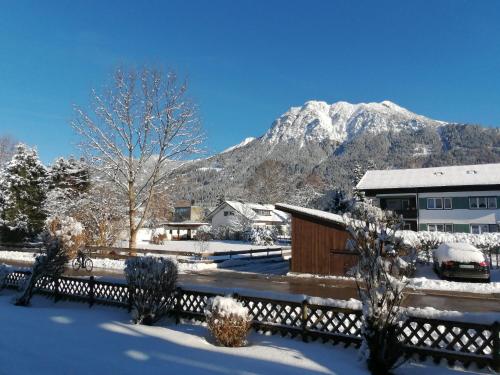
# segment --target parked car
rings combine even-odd
[[[490,269],[489,264],[483,252],[472,245],[465,243],[443,243],[433,252],[434,266],[435,271],[443,278],[457,278],[483,280],[489,282],[490,280]]]

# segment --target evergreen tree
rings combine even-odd
[[[23,144],[16,145],[16,151],[11,160],[6,165],[0,176],[0,236],[2,241],[20,241],[28,238],[32,238],[41,232],[45,224],[46,214],[44,208],[44,202],[46,198],[47,190],[47,171],[45,167],[38,158],[37,151]]]
[[[90,188],[90,172],[88,167],[83,160],[77,160],[71,157],[67,160],[61,157],[57,159],[48,171],[49,191],[45,207],[49,216],[60,216],[61,218],[67,216],[74,216],[74,211],[78,209],[79,201]]]

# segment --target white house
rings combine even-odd
[[[278,226],[286,233],[289,221],[288,214],[275,209],[274,205],[253,203],[237,201],[224,201],[209,214],[207,218],[211,223],[212,227],[227,226],[237,227],[243,223],[250,221],[252,225],[259,226]]]
[[[454,232],[480,233],[487,232],[498,232],[500,224],[500,164],[471,165],[395,170],[375,170],[367,171],[357,186],[358,190],[365,192],[366,196],[373,198],[381,208],[391,210],[401,214],[405,222],[405,229]]]

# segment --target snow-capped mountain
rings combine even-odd
[[[280,186],[287,186],[281,200],[296,203],[303,198],[303,194],[311,189],[320,193],[332,188],[348,191],[352,189],[353,169],[358,164],[362,169],[373,168],[407,168],[500,162],[500,133],[499,129],[437,121],[412,112],[389,101],[353,104],[342,101],[332,104],[321,101],[308,101],[303,106],[291,108],[273,122],[269,130],[259,138],[247,138],[242,142],[208,158],[195,160],[179,170],[180,180],[177,193],[179,199],[193,199],[204,206],[214,206],[221,196],[232,199],[268,201],[255,194],[256,186],[272,186],[273,180],[259,185],[259,178],[267,178],[280,182]]]
[[[443,121],[438,121],[416,114],[389,101],[384,101],[380,103],[365,103],[353,104],[342,101],[331,104],[321,101],[309,101],[300,107],[292,107],[275,121],[261,139],[272,144],[298,142],[301,146],[309,142],[320,142],[326,140],[341,143],[352,139],[359,134],[366,132],[377,133],[385,131],[397,131],[403,129],[416,129],[426,126],[436,126],[445,125]]]
[[[221,153],[225,153],[233,151],[237,149],[245,146],[256,139],[255,137],[248,137],[243,140],[243,141],[236,145],[230,147],[222,151]]]

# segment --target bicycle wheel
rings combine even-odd
[[[72,266],[75,271],[79,270],[81,266],[80,260],[78,258],[74,258],[72,262]]]
[[[93,263],[91,259],[86,259],[85,262],[85,267],[87,271],[91,272],[93,268]]]

